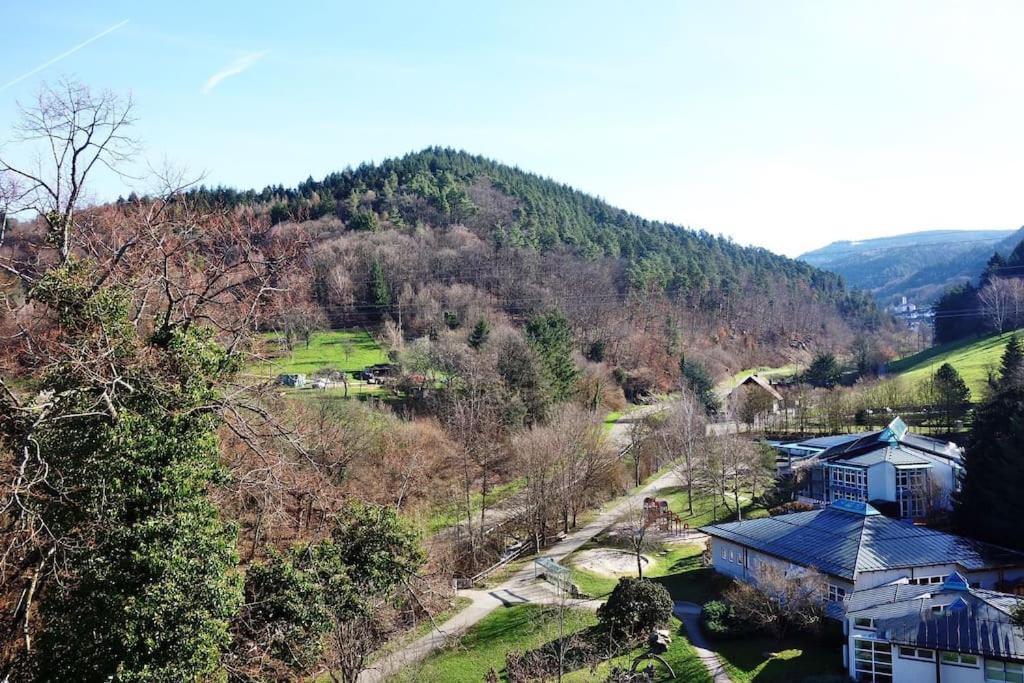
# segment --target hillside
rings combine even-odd
[[[1024,228],[1016,230],[941,230],[917,232],[888,237],[853,242],[839,241],[800,256],[802,261],[841,275],[849,286],[871,292],[881,304],[889,304],[901,295],[919,303],[930,303],[947,288],[973,279],[995,251],[1008,255],[1024,236]]]
[[[386,315],[398,319],[399,293],[408,294],[402,316],[430,307],[417,296],[432,289],[434,302],[443,310],[448,303],[437,301],[438,289],[464,284],[506,315],[517,318],[554,305],[577,314],[576,327],[585,342],[608,341],[597,327],[611,306],[666,304],[659,325],[682,329],[665,333],[775,350],[804,348],[813,343],[841,342],[858,330],[880,328],[884,318],[866,296],[846,291],[838,276],[761,248],[740,246],[723,237],[638,217],[558,182],[465,152],[436,148],[332,174],[319,181],[310,178],[293,188],[269,187],[256,191],[201,187],[195,194],[220,205],[249,207],[268,217],[280,230],[312,241],[313,297],[334,325],[370,324]],[[413,321],[413,334],[429,330]]]
[[[981,338],[957,341],[933,347],[912,355],[889,363],[886,370],[890,373],[902,376],[916,383],[931,377],[941,365],[948,362],[960,373],[972,392],[972,401],[977,402],[983,398],[990,370],[998,369],[1005,345],[1012,333],[985,336]]]

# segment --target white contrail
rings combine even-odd
[[[99,39],[129,23],[129,19],[125,19],[70,49],[1,86],[0,87],[0,92],[30,77],[78,51]]]
[[[269,50],[264,50],[259,52],[250,53],[242,56],[221,70],[216,73],[207,80],[201,89],[203,93],[208,93],[221,82],[228,77],[240,74],[252,66],[267,54]]]

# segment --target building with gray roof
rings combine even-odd
[[[1000,682],[1024,683],[1024,629],[1013,624],[1011,614],[1020,602],[1017,596],[972,587],[969,577],[954,571],[940,585],[916,585],[900,582],[855,592],[850,596],[844,626],[847,641],[843,659],[853,680],[875,683]]]
[[[701,530],[710,536],[714,570],[740,580],[755,582],[760,565],[772,564],[786,571],[813,567],[823,574],[829,586],[829,600],[845,607],[846,597],[856,590],[872,588],[901,580],[920,585],[934,585],[953,572],[960,572],[977,588],[1016,590],[1024,586],[1024,553],[942,532],[884,516],[866,502],[838,501],[826,508],[759,519],[705,526]]]
[[[806,502],[824,505],[840,500],[872,503],[875,507],[891,511],[892,515],[907,519],[923,519],[933,512],[950,508],[952,496],[959,488],[963,470],[962,449],[952,443],[911,433],[905,423],[898,416],[884,429],[868,433],[819,438],[804,441],[773,444],[783,460],[780,471],[798,478],[800,497]]]

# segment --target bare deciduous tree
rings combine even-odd
[[[776,564],[765,562],[759,565],[755,571],[756,583],[737,582],[727,590],[724,596],[738,621],[769,633],[781,640],[792,629],[815,632],[823,623],[827,593],[827,585],[822,575],[813,568],[802,570],[792,574]]]
[[[706,454],[708,440],[707,433],[707,419],[702,405],[695,395],[687,389],[683,389],[680,398],[671,405],[666,412],[666,419],[656,432],[663,447],[675,462],[674,471],[686,490],[689,515],[693,514],[693,493],[702,461]]]
[[[61,263],[67,259],[72,251],[76,216],[88,179],[97,167],[104,167],[116,173],[123,173],[123,167],[135,151],[136,143],[126,132],[133,122],[131,100],[122,98],[109,91],[96,92],[76,82],[62,81],[56,85],[43,87],[32,105],[21,108],[22,121],[16,128],[18,142],[43,143],[35,164],[18,164],[0,157],[0,170],[20,178],[23,182],[11,199],[10,211],[32,210],[47,224],[49,242],[58,252]]]

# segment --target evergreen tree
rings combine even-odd
[[[976,410],[964,462],[965,470],[961,490],[955,497],[956,518],[960,528],[971,536],[1002,545],[1024,550],[1024,527],[1020,524],[1024,517],[1024,496],[1020,496],[1024,486],[1024,387],[1019,384],[1000,390]]]
[[[984,328],[977,289],[969,283],[946,290],[932,308],[935,314],[934,331],[935,342],[942,344],[976,335]]]
[[[467,340],[468,345],[472,348],[478,350],[486,343],[490,335],[490,326],[488,322],[485,318],[480,318],[475,325]]]
[[[694,393],[708,415],[716,415],[721,408],[720,402],[714,390],[714,382],[704,366],[697,361],[687,359],[684,355],[680,360],[680,369],[684,386]]]
[[[997,251],[988,261],[980,279],[978,289],[982,289],[994,278],[1003,276],[1007,263],[1005,259]]]
[[[841,369],[834,355],[826,352],[820,352],[814,358],[804,376],[805,381],[812,385],[817,387],[832,388],[839,384],[841,377]]]
[[[1024,488],[1024,382],[1019,380],[1023,362],[1021,344],[1014,334],[1004,351],[1001,376],[993,393],[976,411],[966,452],[962,485],[954,500],[957,524],[972,536],[998,544],[1024,550],[1024,527],[1019,523],[1024,517],[1024,498],[1019,494]]]
[[[372,262],[370,273],[371,281],[371,296],[378,315],[383,315],[390,307],[392,303],[392,297],[384,271],[379,261]]]
[[[578,374],[572,355],[572,333],[567,319],[559,311],[535,315],[528,323],[525,331],[528,339],[538,355],[555,401],[563,401],[568,399],[575,393]]]
[[[1014,386],[1020,386],[1024,381],[1024,348],[1018,335],[1012,334],[1005,347],[1001,362],[1001,371],[998,388],[1008,388]]]
[[[969,405],[971,393],[965,382],[955,368],[948,363],[944,363],[936,372],[933,378],[933,385],[939,408],[943,414],[944,422],[947,431],[951,431],[956,421],[962,417]]]

